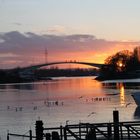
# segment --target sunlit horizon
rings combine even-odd
[[[124,50],[128,50],[132,51],[135,47],[140,46],[140,31],[139,33],[140,14],[139,16],[140,11],[139,6],[140,2],[137,0],[132,1],[132,0],[123,1],[121,0],[114,1],[88,0],[84,1],[78,0],[60,0],[62,1],[54,0],[29,0],[31,1],[23,0],[0,0],[0,23],[1,21],[0,30],[0,64],[1,68],[8,68],[21,67],[45,62],[44,54],[44,50],[47,49],[48,51],[48,62],[63,61],[67,60],[97,63],[104,63],[104,60],[109,56],[119,51]]]

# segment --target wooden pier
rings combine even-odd
[[[51,128],[47,128],[43,127],[43,123],[41,120],[37,121],[36,122],[36,136],[32,136],[32,133],[30,129],[29,133],[31,135],[26,135],[26,138],[29,138],[29,140],[34,140],[32,139],[39,140],[136,140],[134,139],[140,140],[140,121],[123,122],[119,122],[119,112],[115,110],[114,112],[113,110],[113,122],[109,123],[82,123],[70,125],[63,126]],[[10,140],[10,137],[13,136],[20,136],[22,135],[8,133],[7,136],[7,140]]]

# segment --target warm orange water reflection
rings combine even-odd
[[[126,104],[125,101],[125,91],[124,84],[122,83],[117,83],[116,85],[120,92],[120,105],[123,106]]]
[[[81,96],[87,97],[89,98],[95,96],[102,96],[103,94],[102,87],[101,83],[91,78],[66,78],[59,80],[59,79],[45,83],[41,84],[35,86],[36,89],[43,92],[49,93],[48,98],[53,99],[51,98],[60,99],[72,99],[77,98]]]
[[[131,96],[131,92],[135,90],[135,91],[140,90],[140,82],[132,86],[130,85],[122,84],[121,82],[111,83],[102,83],[95,80],[94,81],[94,77],[75,77],[71,78],[69,77],[65,78],[57,78],[51,81],[20,84],[0,85],[0,131],[1,129],[0,136],[5,132],[9,130],[16,133],[18,129],[20,133],[26,132],[31,125],[33,129],[35,122],[38,118],[38,115],[42,119],[47,127],[52,126],[57,126],[61,124],[59,123],[65,124],[66,120],[70,120],[69,122],[70,124],[79,122],[79,120],[82,122],[88,122],[92,123],[97,122],[107,122],[112,121],[112,111],[116,108],[120,113],[120,120],[125,121],[134,120],[136,115],[140,118],[137,110],[135,111],[136,106]],[[48,101],[52,102],[57,100],[59,102],[57,106],[53,104],[47,107],[44,101]],[[18,107],[22,107],[23,111],[15,111],[15,108],[20,108]],[[125,105],[130,102],[132,103],[126,109]],[[95,112],[95,114],[88,117],[91,112]],[[34,106],[37,106],[37,110],[33,110]],[[11,110],[7,110],[7,106],[9,106]],[[21,129],[19,130],[19,125]],[[63,105],[61,104],[63,101]]]

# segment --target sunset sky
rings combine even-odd
[[[104,59],[108,56],[122,50],[126,49],[133,50],[133,48],[140,45],[140,0],[0,0],[0,68],[12,68],[18,66],[23,66],[35,64],[40,63],[45,63],[45,57],[44,52],[46,48],[48,52],[48,61],[58,61],[73,60],[91,62],[100,63],[104,63]]]

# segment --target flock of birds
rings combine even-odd
[[[43,105],[32,105],[34,104],[33,102],[31,107],[27,107],[29,108],[27,109],[32,108],[32,110],[35,110],[33,111],[37,110],[43,106],[49,107],[58,106],[63,106],[64,104],[64,102],[63,101],[59,102],[58,100],[54,101],[46,101],[46,99],[43,103]],[[17,112],[20,111],[22,111],[26,108],[22,106],[15,107],[8,105],[7,108],[7,110],[11,111],[14,110]]]
[[[43,105],[47,106],[45,107],[57,106],[61,105],[62,107],[64,104],[64,102],[56,100],[57,101],[52,101],[44,100]],[[16,112],[21,111],[25,110],[24,109],[24,107],[22,106],[17,107],[7,106],[7,110],[15,110]],[[91,117],[95,116],[97,113],[93,111],[89,113],[89,115],[88,113],[86,117],[88,118]],[[38,108],[42,106],[33,105],[35,106],[32,106],[32,110],[35,110],[33,111],[40,109]],[[131,102],[127,103],[123,106],[125,107],[126,107],[126,108],[132,104]],[[80,99],[84,98],[84,96],[79,96],[78,99]],[[70,120],[66,120],[66,125],[67,125]],[[93,97],[91,100],[93,101]],[[87,102],[87,99],[86,100]]]
[[[97,97],[89,99],[93,102],[94,101],[111,101],[111,98],[109,97]],[[84,98],[84,96],[79,96],[81,97],[77,97],[80,99]],[[86,99],[86,103],[87,102],[90,100]]]
[[[90,117],[96,114],[96,112],[91,112],[86,116],[89,117]],[[126,107],[126,108],[132,104],[133,103],[129,102],[125,104],[124,103],[124,107]],[[80,96],[77,98],[81,99],[85,97],[84,96]],[[110,94],[113,95],[117,95],[115,94]],[[91,100],[93,101],[93,97]],[[96,97],[94,100],[97,99]],[[88,99],[85,100],[88,101]],[[109,99],[110,99],[110,98],[109,97]]]

